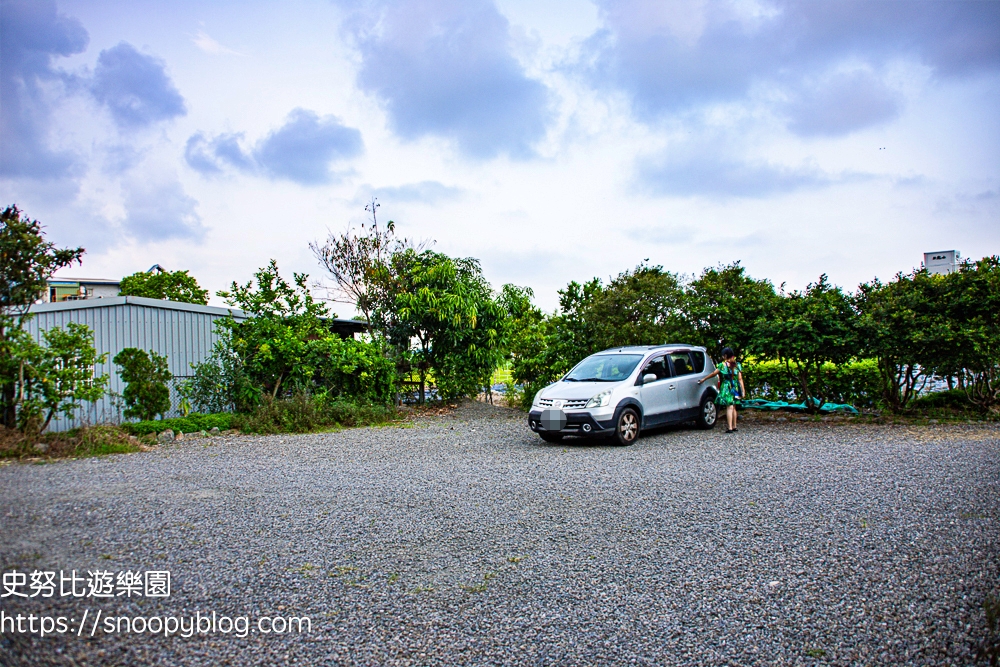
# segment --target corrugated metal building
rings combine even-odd
[[[128,296],[36,304],[30,310],[34,315],[25,328],[41,343],[41,332],[52,327],[63,327],[70,322],[85,324],[94,332],[95,346],[98,353],[108,353],[107,361],[96,369],[98,374],[106,373],[110,376],[109,391],[120,395],[124,388],[112,359],[122,348],[131,347],[154,351],[167,357],[171,373],[180,378],[191,376],[191,363],[200,363],[208,357],[218,337],[215,331],[216,320],[231,315],[238,320],[246,319],[244,313],[239,310]],[[74,419],[54,418],[50,430],[64,430],[83,423],[116,422],[120,420],[120,407],[116,407],[110,394],[95,404],[84,404]],[[172,388],[172,404],[176,407],[177,401]]]

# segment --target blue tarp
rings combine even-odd
[[[741,407],[745,408],[774,411],[781,410],[799,411],[804,412],[808,410],[805,402],[801,403],[791,404],[784,401],[769,401],[762,399],[749,399],[741,402]],[[823,405],[819,406],[818,411],[824,413],[832,413],[836,412],[854,414],[859,414],[859,411],[851,405],[847,404],[837,404],[826,402]],[[814,407],[820,403],[817,399],[810,399]]]

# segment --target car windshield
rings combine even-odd
[[[620,354],[606,354],[604,355],[596,355],[586,358],[564,377],[564,381],[571,382],[593,381],[612,382],[625,380],[632,372],[641,360],[644,355]]]

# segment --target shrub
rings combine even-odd
[[[157,420],[149,420],[132,423],[126,423],[121,425],[122,430],[133,435],[155,434],[169,429],[178,432],[191,433],[203,430],[209,430],[214,427],[224,430],[232,429],[234,415],[227,413],[219,414],[191,414],[186,417]]]
[[[233,423],[243,432],[266,434],[307,432],[327,427],[342,426],[360,426],[384,423],[395,418],[395,410],[387,406],[360,403],[324,395],[312,396],[300,393],[286,399],[272,399],[266,396],[252,413],[235,415]]]
[[[120,367],[120,376],[127,385],[122,395],[125,403],[124,417],[129,418],[137,417],[142,420],[149,420],[157,415],[161,415],[170,409],[170,396],[168,384],[173,377],[168,369],[166,357],[151,351],[147,354],[144,350],[133,348],[125,348],[114,357],[113,362]]]

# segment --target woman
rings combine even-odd
[[[722,350],[723,360],[711,374],[699,380],[698,384],[719,375],[721,379],[719,393],[715,401],[717,405],[726,407],[727,425],[727,434],[737,431],[737,412],[736,407],[741,399],[745,394],[741,365],[736,360],[734,352],[731,348],[727,347]]]

